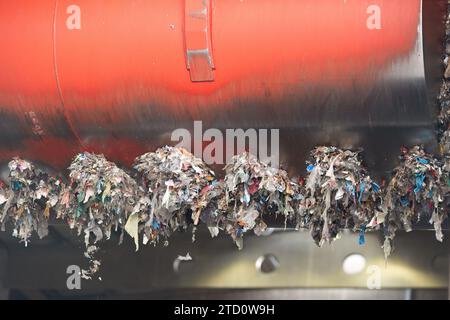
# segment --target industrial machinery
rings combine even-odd
[[[417,0],[374,1],[300,0],[170,1],[68,0],[0,2],[0,28],[2,32],[0,59],[0,160],[7,161],[14,156],[20,156],[60,170],[65,169],[76,152],[87,150],[104,154],[111,160],[127,166],[138,155],[166,144],[173,144],[169,134],[178,127],[192,130],[194,120],[202,120],[204,129],[217,128],[224,131],[228,128],[279,128],[281,163],[292,172],[304,172],[304,158],[315,145],[326,144],[365,149],[369,166],[381,175],[392,168],[401,145],[423,144],[435,151],[435,98],[441,78],[441,55],[445,1]]]
[[[0,177],[4,180],[8,162],[16,155],[52,172],[68,177],[66,169],[76,154],[85,150],[103,155],[123,168],[129,169],[135,157],[162,146],[178,144],[172,133],[184,128],[196,137],[195,121],[202,121],[200,152],[213,140],[204,138],[203,132],[212,128],[226,136],[227,129],[279,129],[280,165],[292,175],[305,175],[305,160],[314,146],[329,145],[363,151],[364,164],[375,178],[387,177],[398,161],[401,146],[423,145],[430,154],[438,151],[436,130],[438,109],[436,99],[442,80],[442,56],[448,0],[80,0],[0,0]],[[0,298],[74,298],[173,297],[182,298],[213,297],[302,298],[311,296],[340,298],[353,297],[379,298],[448,297],[448,226],[443,244],[436,242],[432,232],[420,231],[415,235],[399,232],[397,250],[389,262],[389,269],[380,269],[383,277],[383,291],[373,291],[366,287],[366,271],[373,266],[385,266],[381,233],[369,233],[364,251],[358,244],[358,236],[344,232],[341,247],[317,248],[306,233],[280,227],[278,220],[260,237],[250,235],[242,252],[223,234],[211,241],[206,228],[199,230],[196,246],[191,243],[192,233],[174,233],[170,247],[150,247],[135,253],[132,240],[127,238],[121,247],[116,246],[120,235],[114,232],[104,247],[102,273],[104,281],[83,282],[83,292],[66,291],[67,266],[86,263],[79,239],[63,225],[50,221],[49,236],[27,248],[4,232],[0,232]],[[364,265],[353,278],[342,270],[342,262],[354,253],[364,255]],[[304,292],[299,288],[332,288],[339,288],[321,295],[320,290]],[[192,262],[181,261],[177,256],[188,253],[194,257]],[[198,140],[187,141],[195,152]],[[212,167],[219,172],[224,163]]]

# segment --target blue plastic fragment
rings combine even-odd
[[[366,227],[364,224],[361,228],[359,235],[359,245],[365,245],[366,241],[365,240],[365,235]]]
[[[12,186],[13,191],[18,191],[22,189],[22,183],[19,181],[13,181]]]
[[[78,204],[76,212],[76,218],[79,218],[83,213],[84,209],[82,205],[80,204]]]
[[[85,197],[85,196],[84,192],[81,192],[77,194],[77,199],[78,203],[82,203]]]
[[[425,175],[423,174],[417,174],[416,177],[416,188],[414,190],[415,194],[416,193],[420,192],[421,189],[425,179]]]
[[[409,205],[409,199],[405,197],[401,197],[400,199],[401,205],[405,207]]]
[[[250,195],[248,191],[246,185],[245,188],[243,196],[243,202],[247,204],[247,206],[250,202]]]
[[[316,167],[315,166],[311,164],[312,165],[308,165],[307,170],[309,172],[314,171],[312,170]]]
[[[417,157],[417,161],[422,164],[427,165],[425,164],[429,164],[429,161],[425,159],[419,157],[418,159]]]
[[[353,186],[351,182],[347,180],[346,181],[346,188],[348,192],[350,192],[355,198],[355,191]]]
[[[152,223],[152,228],[156,230],[160,229],[158,228],[160,227],[158,222],[154,219]]]
[[[362,182],[360,185],[359,195],[358,199],[358,203],[361,204],[362,200],[362,197],[364,193],[365,183],[366,182]]]
[[[377,184],[378,183],[372,182],[372,187],[374,191],[374,192],[378,192],[380,190],[380,186]]]

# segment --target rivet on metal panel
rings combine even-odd
[[[186,48],[186,66],[190,73],[191,81],[195,82],[214,81],[214,66],[212,54],[211,35],[211,0],[185,0],[185,35],[184,33]]]

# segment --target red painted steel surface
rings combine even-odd
[[[62,169],[76,152],[84,148],[104,153],[112,159],[129,164],[136,155],[149,149],[154,144],[139,134],[139,129],[149,125],[164,134],[176,127],[177,120],[213,119],[245,107],[250,100],[253,105],[262,104],[261,110],[269,119],[280,112],[280,118],[289,114],[287,108],[304,108],[286,100],[290,97],[308,96],[311,87],[318,91],[336,87],[344,91],[355,86],[370,87],[395,63],[407,57],[415,49],[420,16],[420,0],[245,0],[211,1],[211,43],[214,66],[214,81],[193,83],[186,65],[185,0],[123,1],[119,0],[18,0],[0,2],[0,111],[21,127],[16,140],[0,148],[0,159],[21,155]],[[374,3],[382,9],[382,30],[368,30],[368,7]],[[80,8],[79,30],[73,19]],[[166,116],[173,120],[168,128],[164,127]],[[4,120],[0,132],[7,130]]]

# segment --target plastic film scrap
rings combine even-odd
[[[294,218],[295,214],[293,200],[299,196],[298,191],[298,186],[295,182],[290,181],[286,171],[269,167],[268,165],[259,161],[254,155],[246,153],[233,157],[225,167],[226,201],[230,210],[227,212],[226,229],[241,250],[243,246],[243,234],[249,230],[253,230],[255,234],[259,235],[268,227],[263,219],[265,215],[284,215],[285,221]]]
[[[285,221],[310,230],[311,236],[318,245],[335,240],[344,228],[359,232],[359,244],[365,244],[365,231],[383,228],[386,236],[384,247],[386,257],[391,253],[395,232],[402,227],[408,231],[425,216],[435,229],[437,239],[442,241],[442,223],[449,216],[443,200],[449,198],[448,159],[440,161],[428,154],[420,147],[402,150],[401,161],[387,187],[383,189],[368,175],[357,152],[330,147],[317,147],[311,153],[311,158],[307,163],[307,179],[295,181],[290,179],[284,170],[270,167],[249,153],[238,154],[225,166],[225,179],[216,179],[214,174],[202,161],[183,149],[167,146],[136,158],[134,166],[136,179],[101,155],[82,153],[75,157],[69,168],[70,185],[66,185],[60,178],[51,176],[37,169],[29,162],[16,158],[9,163],[9,184],[0,183],[0,215],[3,228],[11,220],[15,235],[27,244],[34,230],[41,237],[47,235],[48,220],[51,215],[64,220],[84,238],[86,256],[89,260],[89,268],[82,271],[82,277],[89,279],[100,270],[101,261],[97,258],[100,242],[109,239],[113,230],[121,233],[120,241],[127,232],[134,241],[137,251],[140,242],[157,244],[161,241],[167,246],[169,236],[175,231],[205,224],[214,238],[223,229],[230,235],[240,249],[243,247],[243,235],[251,229],[258,236],[265,231],[267,219],[281,217]]]
[[[200,220],[201,212],[206,206],[204,194],[215,179],[214,174],[201,159],[195,157],[185,149],[166,146],[155,151],[136,158],[134,168],[137,172],[142,185],[147,192],[150,199],[150,211],[143,219],[144,244],[149,241],[156,243],[162,239],[167,243],[167,239],[174,230],[186,229],[192,224],[197,225]]]
[[[395,236],[396,231],[401,228],[409,232],[413,230],[413,225],[419,222],[424,217],[428,218],[430,223],[434,225],[437,241],[443,241],[442,224],[448,215],[445,211],[442,205],[446,190],[446,182],[442,170],[442,163],[432,156],[428,154],[421,147],[417,146],[409,150],[404,148],[400,157],[400,165],[394,169],[394,174],[386,190],[385,200],[383,206],[385,242],[384,247],[386,257],[389,256],[393,247],[392,241]]]
[[[311,152],[311,160],[307,162],[308,175],[306,181],[304,197],[299,206],[299,218],[304,221],[302,226],[308,226],[312,237],[317,245],[321,246],[338,238],[342,229],[352,229],[360,232],[360,244],[365,244],[364,232],[369,225],[382,202],[380,186],[373,181],[362,166],[358,153],[333,147],[318,147]]]
[[[449,6],[445,24],[446,32],[444,43],[445,50],[442,63],[445,70],[442,85],[437,100],[440,108],[440,112],[438,116],[438,137],[440,148],[440,152],[443,159],[443,188],[445,188],[445,194],[447,195],[444,200],[443,209],[449,211],[450,209],[450,200],[448,196],[450,193],[450,63],[449,59],[450,55],[450,8]]]
[[[221,230],[225,229],[228,222],[226,217],[228,210],[228,206],[225,194],[225,184],[223,180],[214,180],[212,183],[203,188],[200,194],[198,205],[199,210],[194,216],[194,223],[196,224],[200,221],[206,225],[210,233],[213,238],[217,236]]]
[[[0,188],[0,222],[4,231],[6,223],[11,222],[13,226],[13,236],[17,237],[27,245],[32,235],[35,231],[40,239],[48,235],[48,222],[50,215],[50,211],[59,205],[60,192],[63,187],[62,180],[57,177],[53,177],[35,168],[33,164],[27,161],[15,157],[8,165],[9,169],[9,188],[2,181]]]
[[[139,188],[136,182],[123,170],[117,167],[114,163],[107,161],[103,155],[97,155],[85,152],[77,155],[69,167],[70,173],[71,189],[63,192],[63,200],[64,209],[59,216],[65,218],[71,228],[76,228],[79,235],[84,234],[86,250],[85,255],[91,262],[90,270],[85,273],[86,277],[97,272],[100,262],[93,257],[98,249],[97,244],[103,239],[109,240],[112,230],[122,231],[127,227],[126,223],[130,217],[139,216],[140,211],[145,211],[149,202],[146,198],[143,190]],[[136,230],[126,229],[134,239],[138,248],[137,226]]]

